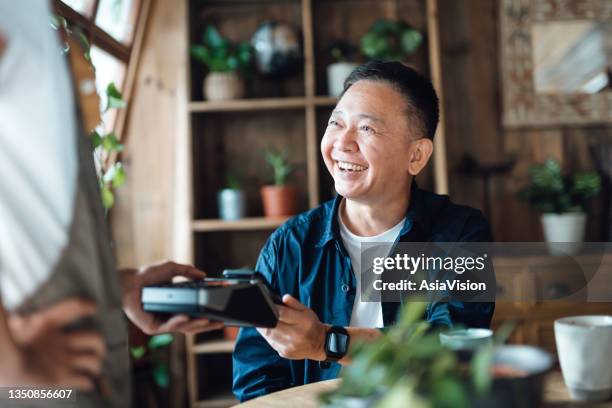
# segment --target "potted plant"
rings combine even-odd
[[[241,184],[238,177],[235,174],[231,173],[227,175],[226,187],[217,192],[217,200],[219,212],[219,217],[224,220],[236,220],[245,217],[246,209],[246,205],[245,194],[241,188]]]
[[[423,39],[421,33],[403,21],[395,21],[382,19],[375,22],[366,34],[361,38],[361,51],[367,58],[388,61],[401,61],[414,52],[421,44]]]
[[[341,95],[344,87],[344,82],[350,74],[359,64],[351,61],[356,50],[352,45],[345,41],[336,41],[330,46],[329,50],[331,57],[334,62],[327,66],[327,73],[328,91],[329,95],[337,97]]]
[[[265,160],[271,166],[273,173],[273,185],[263,185],[261,190],[264,212],[265,217],[276,217],[293,215],[297,213],[297,190],[294,186],[286,185],[287,179],[293,169],[287,158],[287,151],[280,152],[270,149],[265,152]]]
[[[442,332],[431,327],[429,323],[422,320],[428,303],[412,300],[404,305],[398,322],[375,340],[356,343],[349,350],[351,364],[343,368],[343,374],[338,388],[320,395],[319,400],[324,408],[364,408],[368,407],[387,408],[407,407],[426,408],[460,408],[477,407],[535,408],[540,406],[543,393],[543,378],[553,365],[552,357],[542,350],[531,346],[504,346],[503,344],[512,332],[514,324],[509,322],[503,324],[497,331],[492,341],[483,344],[473,350],[466,358],[462,358],[460,353],[440,341]]]
[[[529,170],[530,184],[519,191],[518,197],[526,201],[542,214],[541,218],[545,238],[548,243],[583,243],[586,221],[586,203],[588,199],[598,194],[601,188],[601,178],[595,171],[584,171],[563,175],[559,163],[553,159],[548,159],[545,163],[531,166]],[[581,245],[563,245],[551,244],[548,248],[553,255],[558,255],[563,253],[574,254],[580,250]]]
[[[368,407],[373,406],[386,408],[407,407],[431,408],[436,407],[467,407],[472,405],[470,399],[472,395],[483,395],[489,391],[490,381],[491,347],[482,348],[471,361],[471,366],[462,364],[456,352],[439,343],[439,334],[431,330],[429,324],[422,320],[426,306],[425,302],[411,301],[404,306],[401,317],[395,325],[374,341],[357,343],[350,347],[351,364],[344,368],[340,386],[334,390],[321,395],[320,400],[325,407]]]
[[[191,46],[191,56],[201,62],[208,68],[209,72],[205,79],[203,88],[205,100],[218,101],[243,98],[244,94],[244,83],[242,77],[252,60],[253,53],[250,45],[247,41],[236,45],[222,37],[214,26],[207,26],[202,37],[202,43]]]

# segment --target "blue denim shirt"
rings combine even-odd
[[[322,322],[338,326],[349,326],[356,293],[356,280],[353,273],[350,259],[341,241],[338,224],[338,210],[342,197],[338,197],[314,209],[299,215],[285,223],[270,236],[261,252],[256,269],[263,274],[278,294],[290,294],[314,311]],[[321,368],[316,360],[290,360],[281,357],[254,328],[241,328],[233,355],[233,392],[239,400],[243,401],[283,389],[312,382],[336,378],[341,366],[333,362],[330,368]],[[420,189],[413,183],[406,220],[398,238],[401,242],[491,242],[490,227],[480,211],[464,206],[453,204],[448,197],[431,193]],[[427,320],[433,324],[449,326],[459,323],[469,327],[489,327],[494,309],[494,303],[431,302],[427,310]],[[400,303],[384,302],[382,306],[384,327],[393,325],[400,308]]]

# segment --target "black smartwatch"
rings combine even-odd
[[[326,334],[324,350],[326,354],[325,366],[329,366],[329,363],[338,361],[346,355],[348,350],[350,340],[350,336],[348,332],[344,327],[336,326],[332,326]]]

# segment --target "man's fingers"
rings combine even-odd
[[[71,367],[75,370],[83,372],[93,376],[97,377],[101,374],[102,368],[102,360],[98,357],[90,355],[78,355],[73,357],[71,361]]]
[[[98,332],[77,332],[67,335],[67,340],[66,340],[69,351],[93,354],[99,358],[106,356],[106,346],[102,337]]]
[[[187,278],[196,280],[199,279],[203,279],[206,275],[205,273],[190,265],[179,264],[172,262],[166,262],[159,265],[148,267],[145,269],[145,273],[142,273],[142,278],[143,286],[153,285],[159,283],[170,282],[174,276],[183,276]]]
[[[97,309],[95,304],[93,302],[77,298],[72,298],[58,302],[51,306],[46,310],[35,315],[34,319],[37,323],[51,327],[62,327],[83,318],[95,315]]]
[[[189,321],[189,317],[186,315],[180,314],[172,317],[166,321],[162,323],[156,328],[155,333],[164,333],[168,332],[175,331],[177,326],[179,326]]]
[[[279,322],[283,322],[289,324],[295,324],[299,323],[304,320],[301,319],[303,312],[289,307],[283,306],[277,306],[279,313]]]
[[[212,322],[206,319],[195,319],[182,324],[176,327],[175,331],[181,332],[187,334],[192,334],[209,331],[216,330],[223,328],[224,324],[221,322]]]
[[[82,374],[76,373],[70,373],[66,378],[62,379],[58,385],[61,387],[72,388],[77,389],[83,391],[91,391],[94,387],[94,380],[90,376]]]
[[[284,304],[289,307],[298,310],[307,310],[308,308],[304,305],[302,304],[296,299],[292,296],[288,294],[285,294],[282,299]]]

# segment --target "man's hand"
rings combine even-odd
[[[205,273],[192,266],[179,264],[172,262],[165,262],[141,268],[137,271],[132,269],[122,271],[123,305],[124,310],[131,321],[145,333],[149,335],[168,332],[198,333],[222,328],[223,324],[219,322],[212,322],[207,319],[191,319],[185,315],[176,315],[165,321],[156,315],[144,311],[141,302],[141,291],[143,287],[171,281],[174,276],[181,276],[195,280],[204,279]]]
[[[290,295],[284,295],[283,300],[284,306],[278,306],[279,312],[279,322],[275,328],[257,328],[259,332],[278,353],[282,357],[290,359],[308,359],[322,361],[326,359],[324,348],[325,337],[329,326],[322,323],[314,312]]]
[[[93,316],[97,310],[93,303],[73,298],[58,303],[43,311],[24,316],[8,315],[8,325],[17,349],[16,355],[8,359],[15,362],[16,367],[6,367],[9,376],[2,375],[2,385],[9,386],[69,387],[84,390],[91,390],[102,371],[102,362],[106,353],[105,343],[100,333],[91,330],[66,332],[65,327],[84,318]]]

